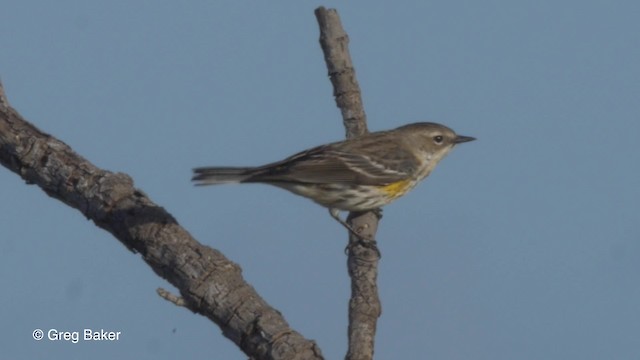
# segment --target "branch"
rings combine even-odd
[[[36,184],[47,194],[78,210],[97,225],[111,233],[131,251],[140,253],[144,261],[159,275],[179,289],[180,298],[174,295],[165,298],[174,300],[194,312],[208,317],[222,329],[224,335],[236,344],[252,359],[323,359],[320,351],[313,341],[304,338],[290,327],[279,312],[266,303],[242,277],[240,267],[225,257],[218,251],[199,243],[163,208],[151,201],[148,196],[134,186],[133,181],[128,175],[100,169],[76,153],[65,143],[41,131],[23,119],[9,104],[0,83],[0,163],[23,178],[29,184]]]
[[[374,240],[367,244],[350,233],[349,238],[348,268],[351,279],[351,298],[349,304],[349,348],[346,359],[373,359],[373,354],[377,320],[381,313],[381,307],[377,287],[377,270],[379,258]],[[336,10],[319,7],[315,11],[320,30],[320,40],[331,81],[333,85],[336,103],[342,113],[347,139],[367,134],[366,117],[362,103],[360,89],[355,74],[348,48],[348,36],[342,26]],[[348,223],[365,238],[374,239],[379,220],[375,212],[370,211],[365,213],[351,213],[348,218]]]

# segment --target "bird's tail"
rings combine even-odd
[[[192,179],[196,184],[198,186],[245,182],[254,175],[256,168],[250,167],[201,167],[193,169],[194,174]]]

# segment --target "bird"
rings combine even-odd
[[[441,124],[430,122],[416,122],[390,130],[367,133],[361,136],[318,146],[299,152],[280,161],[254,167],[194,167],[192,180],[198,186],[238,183],[262,183],[272,185],[310,199],[322,206],[328,208],[331,216],[353,234],[362,238],[350,225],[340,218],[340,211],[361,212],[376,210],[406,194],[430,174],[438,163],[458,144],[477,140],[473,137],[458,135],[451,129]]]

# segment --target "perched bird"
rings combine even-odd
[[[357,236],[360,236],[344,221],[339,217],[339,211],[354,211],[359,212],[377,209],[404,195],[430,174],[440,160],[451,151],[456,144],[476,140],[472,137],[458,135],[447,127],[436,123],[422,122],[405,125],[392,130],[369,133],[358,137],[315,147],[298,153],[280,161],[256,167],[203,167],[195,168],[192,180],[198,185],[212,185],[230,183],[264,183],[279,187],[308,198],[329,209],[331,216]]]

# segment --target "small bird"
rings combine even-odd
[[[300,152],[280,161],[256,167],[203,167],[195,168],[192,180],[198,185],[212,185],[230,183],[264,183],[282,188],[301,196],[306,197],[329,209],[330,215],[356,236],[361,237],[353,228],[340,218],[339,211],[349,211],[362,212],[377,209],[404,195],[430,174],[438,162],[444,158],[457,144],[476,140],[472,137],[457,135],[454,131],[443,125],[427,122],[421,122],[405,125],[392,130],[368,133],[362,136],[319,146]]]

